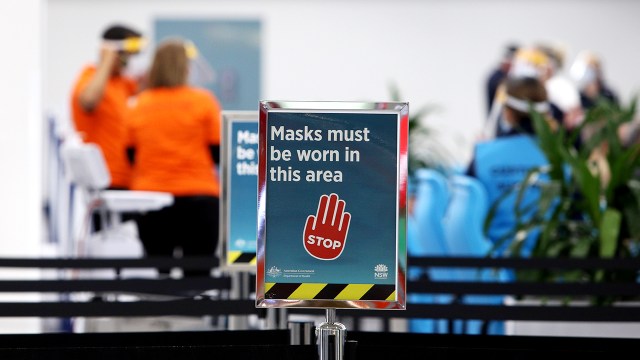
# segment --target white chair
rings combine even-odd
[[[85,143],[74,137],[64,141],[61,148],[61,157],[70,181],[75,185],[84,199],[83,221],[87,227],[83,235],[76,242],[80,251],[76,251],[77,255],[85,257],[139,258],[144,256],[143,248],[137,233],[137,227],[133,221],[122,222],[122,213],[142,213],[160,209],[173,204],[174,199],[171,193],[147,191],[109,190],[110,176],[101,149],[94,144]],[[76,332],[117,331],[160,331],[190,329],[205,330],[210,328],[209,318],[167,317],[160,319],[156,317],[86,317],[75,318],[74,327]],[[75,278],[107,279],[124,278],[158,278],[157,269],[124,269],[119,273],[112,269],[80,271],[74,274]],[[110,294],[83,293],[78,295],[84,297],[78,301],[101,299],[108,301],[130,301],[134,299],[150,300],[154,301],[165,300],[171,296],[142,293]],[[102,228],[99,232],[91,234],[88,225],[95,210],[104,213],[101,224]]]
[[[76,242],[76,255],[88,257],[142,257],[144,253],[137,235],[137,228],[133,222],[122,222],[122,213],[142,213],[160,209],[173,203],[173,195],[169,193],[148,191],[108,190],[111,179],[101,150],[96,144],[84,143],[79,139],[71,137],[63,142],[61,149],[61,157],[71,183],[75,185],[83,196],[85,208],[83,215],[84,228]],[[103,214],[102,228],[99,233],[91,234],[89,225],[94,211]]]

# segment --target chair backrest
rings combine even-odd
[[[414,221],[415,229],[415,235],[408,241],[408,250],[411,255],[419,256],[423,255],[434,256],[445,256],[448,252],[443,225],[443,220],[449,201],[449,196],[448,181],[445,175],[433,169],[418,169],[415,174],[416,186],[416,197],[414,206],[413,215],[409,221]]]
[[[63,162],[72,182],[79,186],[91,191],[107,189],[111,182],[110,174],[101,150],[97,145],[90,143],[84,143],[78,139],[72,138],[64,141],[61,150],[61,155]]]
[[[483,233],[483,225],[490,206],[486,189],[478,179],[466,175],[456,174],[451,176],[451,197],[444,220],[444,231],[447,245],[452,256],[486,256],[492,245],[490,241]]]
[[[451,176],[451,198],[445,217],[444,226],[447,242],[451,256],[468,257],[482,257],[488,255],[492,243],[484,234],[483,230],[484,222],[490,207],[488,194],[483,184],[476,178],[460,174]],[[457,268],[452,270],[459,281],[483,281],[496,282],[507,281],[510,276],[504,269]],[[466,295],[461,300],[467,304],[491,305],[502,304],[504,296],[500,295]],[[478,320],[467,320],[464,329],[464,334],[482,334],[483,323]],[[487,333],[499,335],[504,333],[503,323],[492,321],[487,326]]]

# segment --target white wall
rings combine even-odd
[[[37,256],[42,239],[41,216],[42,212],[41,171],[42,129],[42,90],[43,18],[45,2],[41,0],[7,0],[0,2],[0,12],[4,19],[0,23],[0,39],[3,49],[0,59],[0,123],[2,127],[0,134],[0,168],[2,172],[0,190],[0,257],[14,257]],[[0,332],[38,332],[40,328],[40,320],[35,318],[4,318],[0,319]],[[39,272],[10,269],[0,269],[0,278],[36,278]],[[0,301],[34,301],[34,296],[2,293],[0,297]]]
[[[39,246],[41,230],[40,226],[42,205],[41,188],[42,110],[42,74],[43,2],[39,0],[13,0],[0,2],[0,14],[10,14],[12,21],[5,21],[10,17],[5,15],[0,23],[0,38],[3,48],[0,64],[0,123],[2,127],[0,134],[0,168],[2,172],[0,183],[0,253],[4,256],[26,256],[35,252]]]
[[[507,42],[514,41],[525,44],[541,41],[559,42],[566,45],[570,61],[581,49],[590,49],[602,54],[606,73],[614,86],[627,99],[633,91],[640,90],[640,76],[636,65],[640,55],[640,42],[630,39],[640,34],[640,2],[629,0],[592,1],[586,0],[529,0],[525,1],[491,0],[476,1],[470,0],[312,0],[300,1],[278,0],[185,0],[177,1],[155,0],[49,0],[47,33],[49,62],[45,72],[47,81],[46,104],[50,107],[65,108],[71,81],[82,64],[96,56],[96,40],[105,24],[116,20],[135,25],[150,35],[156,17],[205,18],[244,18],[261,19],[263,24],[263,99],[310,100],[390,100],[388,85],[393,81],[397,83],[404,98],[413,109],[426,105],[438,105],[442,111],[430,120],[461,162],[466,162],[471,154],[471,146],[484,120],[484,79]]]

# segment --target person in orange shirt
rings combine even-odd
[[[103,33],[99,60],[97,64],[86,65],[82,70],[74,85],[71,98],[71,107],[74,126],[85,142],[97,144],[103,152],[111,177],[110,189],[128,189],[131,170],[126,158],[125,145],[125,128],[124,123],[129,99],[138,92],[138,82],[132,78],[126,77],[123,73],[129,60],[130,56],[139,52],[143,41],[139,32],[128,27],[120,25],[111,25]]]
[[[71,113],[74,126],[84,142],[97,144],[105,157],[110,176],[110,182],[109,189],[123,190],[128,188],[130,177],[130,166],[127,162],[125,148],[125,130],[124,123],[129,99],[139,91],[139,81],[126,76],[123,73],[127,66],[130,56],[139,53],[144,43],[141,33],[127,26],[116,24],[106,28],[102,34],[100,53],[97,64],[88,64],[83,68],[75,82],[71,96]],[[107,218],[104,213],[94,212],[92,216],[92,225],[93,231],[101,231]],[[135,214],[124,213],[121,219],[126,221],[134,218]]]
[[[175,256],[181,252],[183,256],[214,256],[218,244],[220,184],[216,168],[220,155],[221,107],[215,95],[207,90],[188,85],[190,58],[196,56],[197,51],[191,42],[179,39],[166,39],[158,45],[148,77],[148,87],[138,95],[127,123],[129,141],[127,151],[133,167],[131,189],[168,192],[174,195],[174,204],[161,210],[149,212],[138,217],[138,232],[147,256]],[[185,271],[185,275],[205,275]]]

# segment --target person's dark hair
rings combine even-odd
[[[107,40],[122,40],[133,37],[140,37],[141,33],[129,27],[122,25],[117,24],[109,26],[102,34],[102,39]]]
[[[505,87],[507,95],[527,102],[538,103],[547,101],[547,93],[544,85],[538,78],[530,77],[509,77],[506,81]],[[511,109],[521,117],[529,117],[529,113],[521,111],[517,109]]]
[[[511,97],[528,103],[544,103],[548,100],[545,86],[538,78],[532,77],[510,77],[506,79],[505,86],[507,97]],[[511,107],[507,101],[506,108],[512,112],[514,124],[513,125],[529,133],[533,133],[533,127],[531,117],[529,111],[523,111],[524,109],[519,109],[512,106]],[[545,113],[545,118],[547,117]]]
[[[505,46],[504,57],[504,58],[508,58],[511,59],[515,54],[519,48],[520,47],[518,44],[514,43],[510,43]]]

